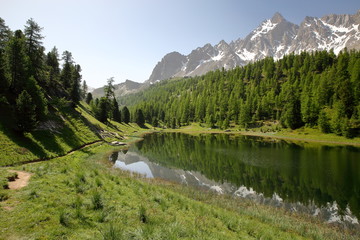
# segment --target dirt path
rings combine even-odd
[[[18,174],[18,178],[14,181],[8,182],[8,185],[9,189],[20,189],[28,185],[28,183],[32,174],[27,172],[11,170],[8,171],[11,172],[16,172]]]

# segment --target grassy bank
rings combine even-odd
[[[138,125],[130,123],[131,124],[116,123],[111,121],[106,124],[100,122],[95,119],[91,113],[87,104],[82,103],[75,110],[69,108],[56,110],[47,122],[41,123],[38,129],[30,133],[20,134],[16,133],[7,126],[7,119],[5,115],[0,116],[0,166],[6,166],[20,164],[27,162],[50,159],[56,157],[62,156],[72,151],[92,143],[102,141],[112,142],[113,141],[128,141],[127,135],[140,132],[149,131],[149,129],[140,128]]]
[[[347,145],[360,146],[360,137],[350,139],[345,137],[334,134],[327,134],[321,133],[318,129],[308,128],[304,127],[296,130],[284,129],[274,131],[270,128],[257,128],[249,129],[239,128],[238,126],[234,126],[225,130],[217,129],[213,129],[204,127],[197,123],[193,123],[188,126],[184,126],[177,129],[167,129],[163,131],[172,132],[181,132],[195,135],[203,133],[217,133],[238,134],[254,136],[259,136],[269,138],[275,138],[287,140],[291,141],[314,142],[323,143],[331,145]]]
[[[356,237],[347,232],[322,224],[315,219],[299,215],[293,215],[272,208],[259,205],[246,201],[241,201],[224,196],[213,195],[209,193],[201,192],[182,186],[158,180],[151,180],[138,177],[132,177],[128,173],[110,168],[108,157],[110,153],[118,148],[99,143],[77,151],[72,154],[52,160],[30,164],[11,168],[33,173],[30,183],[27,187],[19,190],[6,190],[9,198],[0,202],[0,239],[356,239]]]

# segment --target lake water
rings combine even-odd
[[[333,147],[320,144],[296,143],[279,140],[248,136],[223,134],[205,134],[198,136],[176,133],[156,133],[146,135],[143,140],[133,145],[126,151],[113,153],[111,159],[117,167],[142,174],[150,178],[160,178],[216,192],[220,194],[229,194],[235,197],[250,199],[256,202],[284,208],[290,211],[302,212],[317,216],[330,223],[338,222],[353,227],[359,228],[360,210],[360,148],[348,146],[339,146]]]

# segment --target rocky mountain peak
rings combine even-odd
[[[274,23],[279,23],[283,21],[286,21],[284,17],[278,12],[277,11],[271,19],[271,22]]]
[[[299,26],[288,21],[278,12],[274,14],[272,18],[264,21],[247,36],[243,39],[232,40],[230,44],[223,40],[214,46],[207,44],[192,51],[189,55],[185,56],[178,53],[173,61],[167,54],[163,59],[155,68],[150,78],[151,81],[161,80],[174,76],[191,76],[202,75],[209,71],[223,68],[230,69],[236,66],[242,66],[250,62],[260,60],[268,56],[272,56],[275,60],[282,58],[285,54],[289,54],[293,52],[297,54],[303,51],[318,51],[334,49],[335,54],[339,52],[346,47],[349,49],[360,49],[360,9],[356,14],[352,15],[348,14],[339,15],[333,14],[325,16],[321,18],[313,17],[305,17],[304,21]],[[174,62],[166,62],[170,60]]]
[[[173,76],[174,72],[178,72],[180,71],[182,67],[184,62],[186,62],[186,56],[174,51],[165,55],[160,62],[158,62],[153,71],[149,79],[150,83],[153,83],[157,81],[157,80],[161,80],[169,78]]]

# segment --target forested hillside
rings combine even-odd
[[[62,56],[63,64],[61,69],[60,64],[59,54],[56,47],[46,54],[43,44],[42,28],[31,18],[27,21],[23,31],[21,30],[11,31],[6,25],[4,20],[0,18],[0,109],[6,120],[2,122],[7,124],[7,127],[19,132],[29,132],[39,126],[39,123],[49,119],[55,108],[68,106],[73,107],[80,101],[86,90],[86,82],[81,88],[81,67],[74,62],[71,52],[65,50]]]
[[[359,134],[360,120],[360,52],[345,50],[336,55],[332,52],[322,51],[310,53],[303,52],[299,55],[289,54],[277,62],[269,57],[263,60],[227,71],[219,70],[195,78],[171,79],[155,84],[147,90],[120,99],[121,105],[131,105],[132,113],[141,108],[144,113],[146,121],[155,125],[162,122],[169,127],[175,127],[193,122],[205,123],[210,127],[228,128],[232,122],[244,127],[260,126],[265,121],[273,121],[281,123],[282,127],[294,129],[304,126],[319,127],[321,131],[327,133],[331,132],[348,137],[352,137]]]
[[[56,47],[46,54],[43,44],[42,28],[31,18],[27,21],[23,30],[13,31],[7,27],[4,20],[0,18],[0,150],[0,166],[4,166],[60,156],[86,145],[102,140],[111,141],[121,139],[120,128],[131,128],[131,126],[115,125],[107,118],[111,116],[116,121],[114,114],[119,113],[116,100],[110,95],[100,101],[106,106],[105,116],[101,115],[101,123],[93,117],[100,118],[98,112],[93,113],[87,104],[79,102],[84,99],[91,101],[91,94],[86,96],[87,88],[85,81],[82,81],[81,68],[73,59],[71,52],[64,50],[61,60]],[[109,112],[110,108],[114,111]]]

